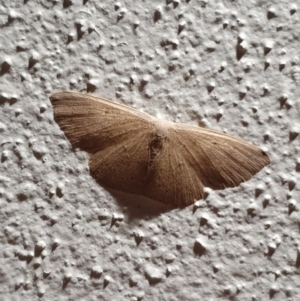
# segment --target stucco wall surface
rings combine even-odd
[[[128,300],[159,301],[234,300],[239,301],[278,300],[300,300],[300,223],[299,200],[300,145],[299,141],[300,121],[300,4],[298,0],[262,1],[247,0],[235,1],[179,0],[156,1],[36,0],[1,0],[0,5],[0,281],[0,300],[60,300]],[[160,118],[195,125],[202,125],[240,137],[259,146],[269,154],[272,163],[248,181],[236,188],[219,191],[208,191],[205,199],[183,209],[170,208],[135,196],[111,194],[95,182],[89,173],[87,153],[72,147],[54,120],[49,95],[62,89],[87,92],[125,104]]]

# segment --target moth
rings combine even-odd
[[[222,189],[236,186],[249,179],[271,162],[268,155],[258,147],[241,139],[230,136],[210,129],[172,122],[156,118],[130,107],[107,100],[89,95],[73,92],[59,92],[51,95],[50,100],[54,109],[54,118],[72,145],[89,153],[89,171],[96,181],[106,188],[123,192],[145,196],[159,202],[170,204],[181,207],[189,205],[204,197],[204,187],[209,187],[213,189]]]

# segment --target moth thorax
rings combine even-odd
[[[150,149],[155,153],[160,152],[162,149],[167,136],[168,129],[167,128],[163,123],[157,123],[159,124],[155,124],[153,128],[152,135],[150,143]]]
[[[154,167],[156,163],[158,158],[162,152],[167,136],[168,131],[166,126],[158,124],[157,123],[153,125],[153,129],[151,135],[151,137],[149,143],[149,148],[147,170],[147,176],[150,174]]]

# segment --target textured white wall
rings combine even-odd
[[[300,103],[300,30],[299,3],[286,0],[274,1],[221,1],[195,0],[141,1],[54,0],[50,1],[2,0],[0,6],[0,74],[0,242],[0,300],[189,300],[300,300],[300,240],[299,183],[300,161],[299,157]],[[210,192],[206,199],[184,209],[170,209],[130,196],[113,196],[94,182],[87,169],[87,154],[72,148],[54,121],[49,95],[55,91],[70,90],[85,91],[129,105],[158,117],[196,125],[200,123],[243,138],[260,146],[270,154],[272,163],[249,181],[236,188]]]

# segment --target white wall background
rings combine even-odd
[[[298,0],[262,1],[257,0],[227,1],[190,0],[140,1],[55,0],[49,1],[27,0],[2,0],[0,4],[0,207],[0,300],[171,300],[300,300],[300,224],[299,199],[300,146],[299,139],[300,121],[300,4]],[[94,182],[87,169],[87,154],[72,148],[54,121],[49,95],[58,90],[86,91],[136,108],[158,117],[196,125],[200,123],[245,139],[263,148],[271,157],[272,163],[249,181],[236,188],[211,192],[206,199],[184,209],[169,209],[128,196],[114,197]]]

